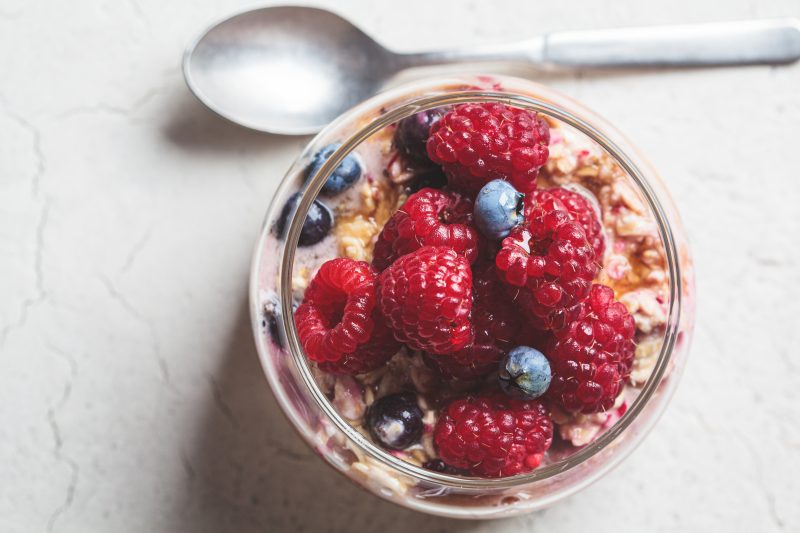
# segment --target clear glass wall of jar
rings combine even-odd
[[[691,257],[677,211],[655,170],[616,129],[588,109],[545,86],[514,78],[481,76],[477,77],[431,79],[385,92],[347,112],[314,138],[288,171],[270,205],[253,260],[250,293],[252,323],[261,362],[278,403],[301,437],[333,468],[377,495],[408,508],[439,515],[464,518],[504,517],[544,508],[578,491],[607,473],[636,447],[660,416],[676,387],[686,360],[694,317],[694,281]],[[654,233],[662,249],[668,299],[660,303],[665,315],[662,335],[646,374],[623,414],[593,440],[527,474],[497,479],[482,479],[435,472],[403,460],[375,445],[339,414],[328,396],[320,389],[299,344],[293,320],[285,320],[293,313],[293,277],[297,274],[294,259],[303,220],[330,173],[366,139],[414,113],[442,106],[490,101],[533,110],[584,135],[604,150],[627,176],[628,184],[654,224]],[[307,164],[318,150],[334,141],[342,144],[311,179],[307,179]],[[298,192],[302,195],[294,214],[289,216],[279,236],[274,227],[288,198]]]

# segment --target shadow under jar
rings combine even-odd
[[[253,261],[250,294],[252,322],[262,365],[279,405],[304,440],[335,469],[377,495],[408,508],[437,515],[462,518],[505,517],[544,508],[591,484],[627,456],[657,421],[675,389],[685,363],[694,317],[694,290],[691,258],[678,214],[658,175],[617,130],[586,108],[545,86],[515,78],[481,76],[431,79],[385,92],[345,113],[314,138],[285,176],[269,208]],[[430,433],[438,411],[448,399],[485,386],[496,374],[475,382],[443,379],[413,350],[398,354],[384,367],[364,375],[340,377],[322,371],[304,355],[292,315],[316,269],[327,260],[342,257],[370,261],[374,242],[383,225],[425,176],[426,168],[398,153],[394,139],[398,121],[427,110],[481,102],[495,102],[539,113],[550,124],[549,159],[539,173],[538,187],[566,187],[589,197],[603,226],[604,245],[597,282],[609,285],[636,321],[636,353],[630,376],[612,408],[596,414],[572,414],[553,406],[554,441],[538,468],[512,477],[482,478],[429,468],[437,453]],[[388,450],[373,442],[365,423],[365,411],[376,399],[399,390],[416,392],[424,412],[425,429],[419,443],[403,451]],[[358,180],[343,193],[320,194],[329,177],[349,155],[362,167]],[[305,216],[332,217],[330,231],[312,245],[302,241]],[[314,165],[316,153],[333,143],[328,159]]]

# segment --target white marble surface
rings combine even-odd
[[[697,334],[684,381],[662,422],[628,461],[590,489],[541,514],[494,523],[455,522],[414,514],[368,496],[328,470],[290,430],[266,389],[248,329],[245,296],[249,257],[270,193],[306,139],[272,137],[243,130],[211,115],[187,93],[178,68],[183,45],[207,22],[237,7],[238,1],[85,0],[78,2],[0,0],[0,532],[113,532],[396,531],[594,531],[800,531],[799,331],[800,295],[798,128],[800,121],[800,67],[570,76],[543,79],[595,108],[632,137],[663,172],[684,215],[696,252],[699,299]],[[472,2],[409,0],[400,3],[330,2],[388,44],[405,49],[523,37],[533,31],[800,14],[798,1],[733,0],[653,2]]]

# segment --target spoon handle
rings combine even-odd
[[[754,64],[780,64],[792,62],[800,58],[800,22],[796,19],[775,19],[673,26],[663,26],[587,31],[574,31],[549,34],[545,38],[543,57],[545,62],[558,66],[599,68],[614,67],[643,67],[662,66],[685,67]]]
[[[584,68],[691,67],[756,64],[786,64],[800,59],[800,20],[789,18],[685,25],[558,32],[516,43],[466,49],[414,54],[402,54],[398,56],[400,68],[451,63],[464,63],[510,61],[555,68]]]

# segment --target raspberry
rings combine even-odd
[[[454,401],[441,413],[434,430],[434,440],[442,460],[451,467],[468,470],[471,474],[486,477],[505,477],[531,471],[540,464],[544,454],[552,443],[553,425],[543,404],[537,401],[512,399],[499,393],[476,396],[470,396]]]
[[[545,329],[547,328],[525,327],[520,327],[514,341],[514,346],[527,346],[535,348],[542,351],[552,337],[552,332]]]
[[[537,200],[542,196],[549,193],[554,197],[562,202],[565,208],[573,219],[581,225],[586,233],[587,239],[595,252],[596,258],[602,258],[605,247],[605,240],[602,226],[598,217],[598,213],[587,198],[582,194],[571,190],[559,187],[555,187],[546,191],[538,190],[535,193]]]
[[[546,395],[564,409],[574,412],[593,413],[611,409],[626,380],[630,374],[635,352],[634,336],[635,330],[634,320],[623,304],[614,300],[614,291],[607,286],[596,284],[592,286],[588,300],[581,304],[581,317],[562,329],[555,332],[545,353],[550,361],[553,372],[553,379]]]
[[[536,294],[526,287],[521,288],[507,285],[506,291],[509,296],[509,300],[526,312],[528,320],[531,326],[529,335],[534,335],[537,330],[544,330],[543,333],[562,328],[579,317],[581,312],[581,303],[561,308],[554,308],[548,311],[537,301]],[[534,343],[528,344],[520,343],[534,347],[538,346]]]
[[[472,274],[468,261],[450,248],[441,246],[426,246],[400,258],[380,274],[378,296],[379,305],[389,327],[393,330],[396,339],[407,344],[411,348],[435,354],[453,353],[472,343],[474,337],[470,317],[472,306]]]
[[[549,329],[563,325],[575,306],[587,297],[593,280],[598,271],[594,251],[587,241],[585,232],[579,224],[571,220],[562,203],[549,193],[543,192],[536,195],[538,200],[529,207],[525,225],[515,228],[503,242],[495,260],[498,269],[503,280],[510,285],[522,288],[517,291],[511,289],[511,294],[531,316],[538,327]]]
[[[465,256],[472,263],[478,255],[478,234],[472,226],[472,202],[457,193],[430,188],[424,188],[409,197],[403,205],[387,222],[379,235],[375,245],[373,256],[373,266],[381,271],[393,263],[397,258],[412,252],[423,246],[446,246]]]
[[[534,191],[539,170],[546,162],[549,154],[548,147],[550,134],[547,122],[534,112],[497,103],[459,104],[431,127],[427,143],[427,152],[432,161],[441,165],[447,174],[452,187],[474,196],[487,183],[495,179],[506,179],[519,191],[525,193]]]
[[[424,359],[428,366],[438,371],[441,376],[447,379],[470,381],[483,377],[498,369],[498,365],[505,355],[504,351],[493,343],[476,342],[452,354],[434,356],[425,354]]]
[[[338,363],[327,367],[343,373],[350,369],[359,370],[363,367],[375,365],[377,360],[390,357],[398,350],[398,343],[389,335],[376,328],[375,319],[377,274],[368,263],[341,258],[324,262],[306,290],[304,300],[295,313],[295,321],[300,341],[307,356],[313,361]]]
[[[502,283],[497,276],[496,270],[491,263],[484,263],[473,268],[473,303],[472,320],[475,336],[473,344],[449,355],[428,357],[429,362],[445,377],[459,379],[474,379],[488,374],[496,370],[505,353],[514,346],[514,340],[520,325],[518,315],[509,303],[502,290]]]
[[[374,326],[370,340],[359,347],[354,353],[346,354],[337,361],[328,361],[317,363],[320,369],[331,374],[344,375],[351,375],[362,374],[374,371],[386,364],[400,348],[400,343],[395,340],[392,331],[386,326],[382,316],[376,307],[372,315]]]

